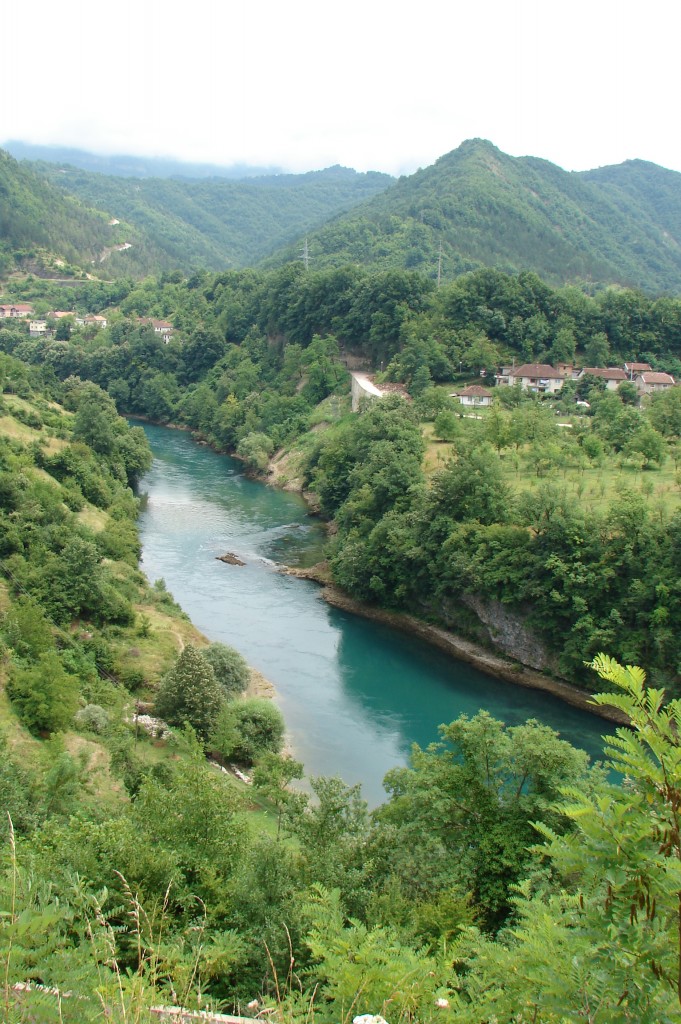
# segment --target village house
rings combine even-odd
[[[107,319],[101,315],[88,314],[83,319],[84,326],[96,326],[101,329],[106,328],[107,326]]]
[[[153,327],[154,333],[164,337],[164,340],[168,340],[174,329],[173,325],[167,321],[150,318],[140,318],[139,323]]]
[[[638,390],[641,395],[654,393],[675,386],[675,379],[670,375],[663,372],[644,372],[636,375],[635,383]]]
[[[29,334],[31,338],[45,337],[49,334],[47,322],[44,320],[31,320],[29,323]]]
[[[480,385],[475,384],[469,386],[461,391],[453,393],[450,397],[456,397],[462,405],[470,407],[489,407],[492,403],[492,393],[487,389]]]
[[[652,371],[652,367],[648,363],[636,362],[624,362],[624,369],[627,374],[629,380],[633,381],[637,374]]]
[[[33,307],[29,304],[16,303],[14,304],[10,304],[0,305],[0,318],[26,318],[33,315]]]
[[[623,369],[615,367],[606,368],[594,367],[584,367],[579,373],[577,379],[580,380],[587,376],[599,378],[605,381],[606,390],[616,391],[621,383],[629,379],[627,374]]]
[[[76,313],[73,311],[50,311],[47,315],[48,319],[53,319],[60,320],[67,317],[71,317],[76,318]]]
[[[539,394],[559,392],[562,387],[565,379],[561,372],[548,364],[524,364],[518,367],[503,368],[508,371],[507,378],[510,387],[519,382],[523,389]],[[500,379],[498,383],[506,383]]]

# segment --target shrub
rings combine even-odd
[[[96,704],[88,704],[76,713],[75,720],[77,727],[97,734],[103,733],[109,725],[109,716],[105,709]]]
[[[278,707],[270,701],[254,698],[247,700],[233,702],[224,707],[218,719],[212,741],[213,748],[225,758],[232,758],[243,764],[251,764],[267,752],[277,753],[282,749],[285,731],[284,719]]]
[[[56,653],[47,653],[40,656],[38,664],[28,669],[15,669],[7,685],[7,692],[23,724],[33,732],[39,733],[63,731],[70,725],[77,707],[78,693],[78,683],[76,679],[65,672]]]
[[[224,644],[216,642],[200,653],[212,668],[218,681],[225,691],[228,699],[241,694],[247,688],[250,676],[249,668],[243,657],[234,649]]]

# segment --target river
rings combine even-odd
[[[197,443],[185,432],[144,424],[155,457],[152,468],[139,485],[146,497],[140,519],[143,569],[152,583],[161,577],[184,611],[209,639],[231,645],[274,684],[296,757],[303,761],[307,775],[338,775],[350,784],[361,783],[363,795],[373,807],[384,798],[382,778],[391,767],[404,764],[414,741],[423,746],[438,739],[438,724],[484,709],[510,725],[532,717],[557,729],[562,736],[598,758],[602,750],[601,734],[613,732],[610,724],[544,693],[498,681],[402,632],[327,606],[314,583],[278,573],[275,564],[308,565],[318,559],[324,542],[324,528],[308,515],[301,497],[245,478],[238,462]],[[216,558],[229,550],[245,562],[244,566],[227,565]]]

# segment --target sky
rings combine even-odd
[[[276,166],[295,173],[336,164],[403,175],[430,164],[468,138],[486,138],[508,154],[541,156],[568,170],[582,170],[638,157],[681,172],[681,134],[679,130],[681,4],[672,0],[588,0],[422,0],[409,4],[383,0],[348,0],[334,4],[317,0],[188,0],[9,0],[3,18],[3,52],[0,61],[0,140],[66,145],[101,153],[169,156],[193,162]]]

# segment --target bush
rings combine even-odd
[[[109,723],[109,716],[105,709],[96,704],[88,704],[76,713],[75,718],[75,722],[78,728],[92,732],[99,735],[105,731]]]
[[[78,693],[78,683],[76,679],[65,672],[57,655],[52,652],[40,656],[38,664],[30,669],[15,669],[7,685],[7,692],[23,724],[34,733],[41,733],[62,731],[70,725],[77,707]]]
[[[212,668],[218,681],[225,691],[228,700],[244,692],[248,685],[250,676],[249,668],[243,657],[234,649],[224,644],[216,642],[200,653]]]
[[[251,764],[267,752],[277,753],[282,749],[285,732],[285,725],[283,717],[278,707],[270,701],[254,698],[248,700],[232,702],[222,709],[213,736],[212,745],[216,752],[226,758],[231,758],[243,764]]]

